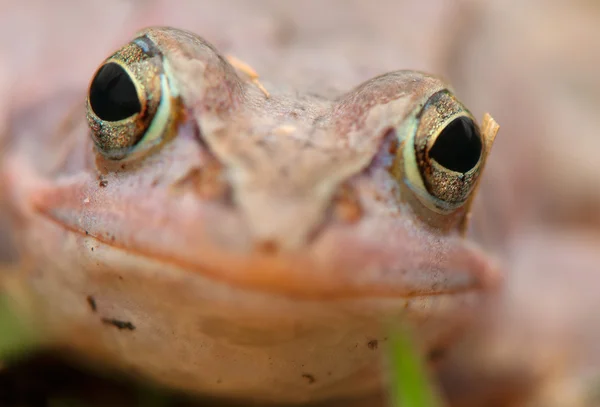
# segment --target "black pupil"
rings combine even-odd
[[[472,120],[466,117],[459,117],[446,126],[446,127],[438,137],[429,152],[429,156],[440,164],[448,169],[456,172],[465,173],[472,169],[478,162],[481,154],[482,146],[481,140],[478,132]]]
[[[141,111],[141,107],[135,86],[130,76],[122,67],[115,63],[106,63],[97,73],[91,84],[89,98],[91,107],[96,115],[101,119],[107,121],[118,121],[129,117]]]

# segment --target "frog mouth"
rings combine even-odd
[[[492,289],[499,284],[499,272],[486,255],[476,247],[458,236],[441,237],[416,229],[404,219],[367,219],[360,225],[339,225],[329,227],[307,246],[288,252],[273,252],[255,247],[243,229],[243,221],[229,209],[216,206],[181,206],[166,209],[157,217],[154,204],[140,205],[139,195],[128,199],[105,201],[71,186],[61,191],[54,189],[38,194],[33,206],[38,214],[77,236],[78,245],[76,251],[85,251],[84,258],[93,261],[96,254],[89,252],[89,241],[94,241],[113,250],[167,265],[239,288],[299,298],[326,300],[348,298],[408,298],[446,295],[451,296]]]
[[[333,300],[359,298],[401,298],[405,299],[438,296],[454,296],[493,289],[498,285],[499,276],[495,269],[483,264],[479,265],[478,272],[474,274],[469,270],[439,267],[434,269],[420,268],[389,267],[384,264],[372,264],[361,267],[360,262],[344,267],[343,263],[353,261],[356,257],[369,256],[365,251],[354,251],[353,255],[342,260],[338,266],[322,266],[311,257],[303,258],[298,255],[245,254],[211,253],[211,264],[207,264],[206,258],[199,262],[176,253],[159,253],[154,249],[144,249],[136,245],[124,244],[109,235],[95,235],[89,232],[61,222],[53,217],[46,217],[64,229],[74,233],[87,240],[94,240],[108,247],[163,264],[176,267],[189,273],[196,274],[240,288],[304,299]],[[358,278],[348,278],[353,274],[365,274]],[[90,247],[89,243],[80,246]],[[333,258],[339,254],[332,254]]]

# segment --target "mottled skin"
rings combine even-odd
[[[445,348],[498,281],[498,272],[490,259],[461,235],[475,187],[465,203],[444,214],[432,209],[427,197],[418,199],[405,183],[407,167],[401,156],[409,130],[426,100],[448,86],[435,77],[406,70],[383,75],[333,96],[307,94],[263,81],[269,98],[242,72],[237,72],[212,46],[190,33],[168,29],[153,29],[143,32],[160,50],[169,64],[171,85],[179,94],[176,132],[137,159],[114,161],[102,155],[94,145],[85,118],[84,93],[55,99],[34,121],[15,118],[0,176],[12,216],[22,271],[6,285],[21,308],[30,310],[52,344],[174,387],[219,397],[293,403],[351,398],[381,391],[380,357],[389,321],[412,322],[424,353]],[[481,169],[495,134],[485,127]]]

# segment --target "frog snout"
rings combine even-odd
[[[363,214],[357,198],[347,186],[343,185],[337,188],[331,193],[325,193],[317,187],[308,190],[304,189],[302,194],[287,190],[274,191],[270,189],[237,189],[234,200],[244,219],[256,249],[264,253],[270,254],[282,251],[291,251],[299,249],[318,239],[331,223],[339,223],[346,224],[358,222]]]
[[[256,248],[265,253],[274,253],[280,251],[289,251],[301,248],[315,238],[324,220],[326,211],[331,199],[316,199],[312,196],[275,196],[262,191],[254,191],[240,191],[237,196],[237,202],[253,240]]]

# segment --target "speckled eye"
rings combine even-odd
[[[402,153],[404,167],[402,172],[409,187],[426,207],[440,214],[450,213],[465,204],[473,191],[481,172],[485,158],[491,144],[487,145],[478,127],[470,113],[448,90],[442,90],[432,95],[416,114],[416,120],[412,126],[412,130],[406,139]]]
[[[91,83],[89,93],[89,100],[91,108],[98,118],[107,122],[111,122],[123,120],[136,114],[141,113],[141,105],[136,87],[129,73],[116,62],[110,62],[105,64],[99,69]]]
[[[168,76],[168,63],[153,43],[146,37],[140,37],[123,47],[111,56],[99,67],[90,83],[87,100],[87,118],[93,140],[98,151],[107,158],[117,160],[136,156],[162,143],[172,134],[177,120],[179,101]]]

